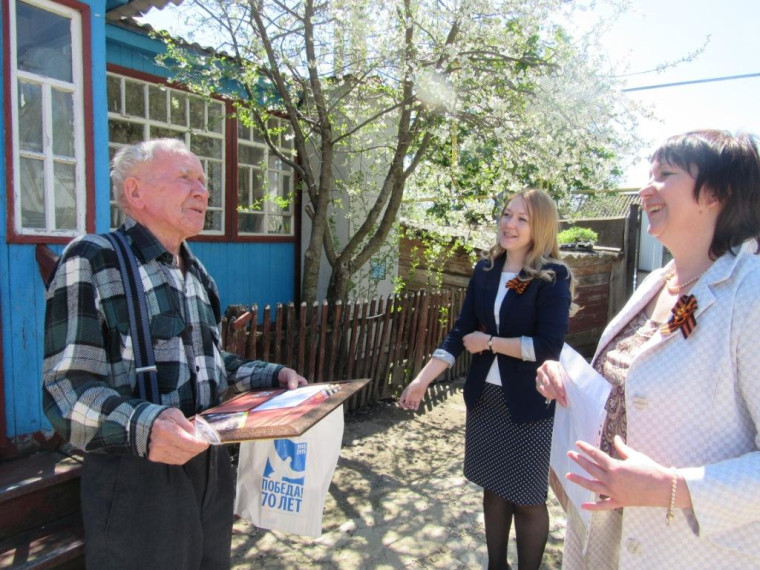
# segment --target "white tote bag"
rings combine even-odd
[[[343,410],[341,405],[299,437],[287,439],[259,440],[241,443],[238,463],[235,514],[250,521],[257,527],[314,537],[320,537],[324,504],[340,452],[344,427]]]

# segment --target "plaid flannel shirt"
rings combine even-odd
[[[161,405],[139,400],[126,301],[116,253],[105,236],[85,235],[71,242],[63,254],[46,296],[43,396],[44,410],[56,431],[75,447],[88,452],[130,453],[143,457],[147,456],[150,430],[156,417],[167,407],[178,407],[187,417],[218,404],[229,386],[240,392],[253,388],[278,386],[277,376],[283,366],[259,361],[248,361],[221,350],[220,323],[220,303],[215,283],[185,243],[182,247],[187,270],[184,277],[173,257],[145,227],[128,218],[123,228],[140,265],[140,277],[145,290],[156,363]]]

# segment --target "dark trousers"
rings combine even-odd
[[[85,454],[81,480],[82,511],[84,520],[87,568],[100,570],[111,569],[229,569],[233,516],[234,486],[229,454],[225,446],[213,446],[181,467],[167,465],[132,456]]]

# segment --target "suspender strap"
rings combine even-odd
[[[117,256],[125,292],[136,372],[137,382],[140,398],[160,405],[160,403],[154,354],[148,318],[147,304],[136,258],[124,235],[118,230],[104,235],[112,244]],[[150,394],[148,398],[146,385],[150,387]]]

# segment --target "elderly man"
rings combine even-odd
[[[72,241],[63,254],[47,294],[43,396],[45,412],[59,435],[85,453],[81,484],[87,568],[229,568],[234,487],[228,451],[222,446],[212,446],[196,436],[194,424],[187,418],[219,403],[229,386],[238,392],[261,387],[297,387],[307,381],[290,368],[259,361],[247,361],[220,350],[220,304],[215,283],[184,241],[203,229],[209,194],[201,163],[181,141],[158,139],[123,148],[115,155],[111,174],[115,195],[128,220],[120,229],[136,257],[145,294],[157,370],[159,402],[139,399],[126,300],[116,252],[105,236],[87,235]]]

